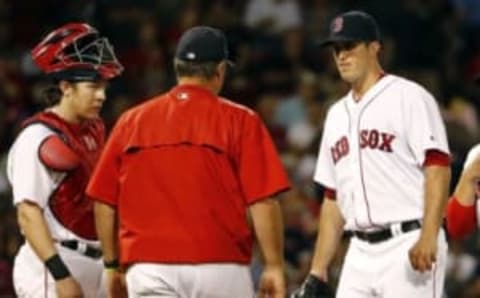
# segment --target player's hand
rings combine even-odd
[[[286,294],[286,288],[284,272],[282,266],[266,266],[263,272],[260,280],[258,292],[257,297],[260,298],[284,298]]]
[[[60,298],[84,298],[81,288],[79,284],[72,276],[56,281],[56,287],[57,297]]]
[[[437,249],[437,237],[429,237],[421,236],[420,238],[409,251],[409,256],[410,262],[413,268],[421,273],[432,270],[433,265],[436,261]]]
[[[107,289],[108,297],[111,298],[127,298],[128,296],[126,284],[125,275],[124,273],[118,270],[107,270],[106,273],[107,285]]]

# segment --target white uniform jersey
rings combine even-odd
[[[423,218],[424,202],[424,179],[423,166],[427,150],[432,149],[449,153],[445,129],[436,101],[431,94],[418,84],[395,75],[386,75],[371,88],[358,103],[354,101],[351,91],[331,107],[327,115],[314,180],[326,187],[336,191],[336,200],[345,220],[347,230],[366,230],[396,222]]]
[[[7,175],[13,189],[13,200],[15,205],[24,201],[30,201],[35,203],[43,209],[45,219],[53,238],[58,241],[65,240],[78,240],[99,248],[99,242],[86,240],[74,234],[58,222],[52,213],[48,205],[49,198],[63,180],[66,174],[48,169],[40,160],[38,154],[39,147],[44,140],[55,132],[43,124],[33,124],[26,127],[19,135],[8,153],[7,166]]]

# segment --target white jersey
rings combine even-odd
[[[336,200],[346,222],[345,230],[364,230],[406,220],[423,218],[424,202],[424,179],[423,166],[427,150],[432,149],[449,154],[445,128],[436,101],[430,93],[416,83],[394,75],[386,75],[371,88],[358,103],[354,101],[351,91],[331,107],[327,115],[314,180],[326,187],[336,191]]]
[[[13,201],[15,205],[24,201],[30,201],[35,203],[43,209],[45,219],[47,223],[53,239],[60,241],[65,240],[80,240],[95,247],[99,247],[99,242],[86,240],[74,234],[58,222],[52,213],[48,205],[49,198],[63,180],[66,174],[61,172],[57,172],[47,168],[40,160],[38,154],[39,147],[46,138],[56,132],[42,124],[33,124],[26,127],[19,135],[8,153],[7,166],[7,175],[13,190]]]

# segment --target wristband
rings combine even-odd
[[[69,277],[71,275],[68,269],[58,254],[55,254],[45,261],[45,265],[53,277],[56,281]]]
[[[119,263],[118,259],[115,259],[111,261],[104,261],[104,265],[105,269],[110,270],[115,270],[119,268]]]

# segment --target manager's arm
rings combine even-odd
[[[260,282],[259,291],[259,297],[264,297],[281,298],[285,297],[285,286],[283,252],[284,241],[283,234],[283,225],[279,203],[275,198],[268,198],[257,202],[250,206],[249,209],[257,239],[259,245],[264,259],[265,268]]]

